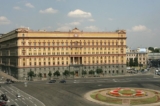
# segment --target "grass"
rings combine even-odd
[[[136,100],[138,99],[132,100],[131,99],[131,104],[134,105],[143,104],[147,104],[156,103],[158,98],[156,94],[154,97],[144,99],[140,99]]]
[[[108,103],[118,104],[122,104],[122,100],[120,99],[108,97],[102,95],[97,93],[94,93],[90,95],[91,97],[91,98],[101,101]]]

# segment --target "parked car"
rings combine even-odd
[[[60,83],[66,83],[66,80],[61,80]]]
[[[57,81],[55,80],[51,80],[47,83],[55,83]]]

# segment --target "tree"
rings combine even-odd
[[[52,74],[50,70],[48,74],[48,75],[51,80],[51,78]]]
[[[133,59],[134,58],[130,58],[129,65],[130,67],[134,66]]]
[[[100,74],[104,71],[101,69],[96,69],[96,73],[99,74]]]
[[[69,73],[70,74],[68,70],[65,70],[63,73],[63,75],[67,77],[68,75],[69,77]]]
[[[39,73],[38,76],[39,77],[41,78],[42,77],[42,73]]]
[[[134,66],[138,66],[138,58],[134,58]]]
[[[95,73],[93,72],[95,71],[91,70],[90,69],[89,74],[93,75]]]
[[[153,47],[150,47],[147,49],[151,51],[154,52],[154,48]]]
[[[30,79],[31,81],[33,76],[34,78],[34,74],[35,75],[33,71],[31,71],[27,73],[28,75],[28,77],[32,78]]]
[[[70,74],[73,75],[74,78],[75,73],[72,71],[71,70]]]
[[[59,75],[60,77],[60,73],[57,69],[57,71],[53,73],[53,75],[58,77]]]
[[[86,75],[88,73],[86,71],[82,70],[82,75]]]

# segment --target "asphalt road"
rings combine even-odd
[[[33,96],[41,101],[47,106],[102,106],[102,105],[91,102],[85,99],[84,96],[88,91],[97,89],[115,87],[130,87],[147,88],[151,89],[160,90],[160,79],[159,77],[155,78],[153,78],[153,75],[146,75],[144,76],[136,76],[132,77],[132,76],[125,77],[99,78],[91,78],[89,79],[85,78],[77,79],[73,79],[67,80],[67,83],[65,84],[60,83],[57,81],[56,83],[50,84],[46,81],[28,82],[28,86],[26,87],[25,88],[24,83],[16,83],[12,85],[20,89]],[[28,105],[30,106],[34,106],[33,103],[32,105]],[[19,105],[22,106],[26,106],[24,105]]]
[[[0,94],[5,94],[9,100],[7,101],[7,105],[9,106],[15,104],[17,106],[44,106],[44,104],[40,101],[30,95],[26,94],[26,93],[19,89],[18,89],[10,84],[1,84],[0,90]],[[18,98],[16,95],[19,94],[21,97]]]

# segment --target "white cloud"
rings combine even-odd
[[[90,12],[86,12],[79,9],[76,9],[76,10],[69,12],[68,15],[70,17],[74,17],[79,18],[77,17],[82,18],[87,18],[92,16]]]
[[[30,8],[34,8],[34,7],[31,3],[27,3],[24,5]]]
[[[92,19],[89,19],[89,21],[94,22],[96,20]]]
[[[109,21],[113,21],[113,18],[108,18]]]
[[[41,10],[38,12],[43,13],[53,13],[51,14],[57,13],[58,10],[52,9],[54,8],[48,8],[44,10]]]
[[[0,25],[3,25],[10,24],[10,20],[9,20],[4,16],[0,16]]]
[[[82,23],[78,22],[72,22],[66,25],[77,26],[81,24]]]
[[[16,6],[14,7],[13,8],[13,9],[18,10],[22,9],[21,8],[17,6]]]
[[[67,26],[64,26],[57,28],[56,32],[57,31],[67,31],[71,30],[71,27]]]
[[[84,28],[88,31],[98,31],[98,27],[94,26],[88,26]]]
[[[148,30],[146,26],[142,25],[140,25],[132,27],[132,31],[138,32],[139,31],[144,31]]]

